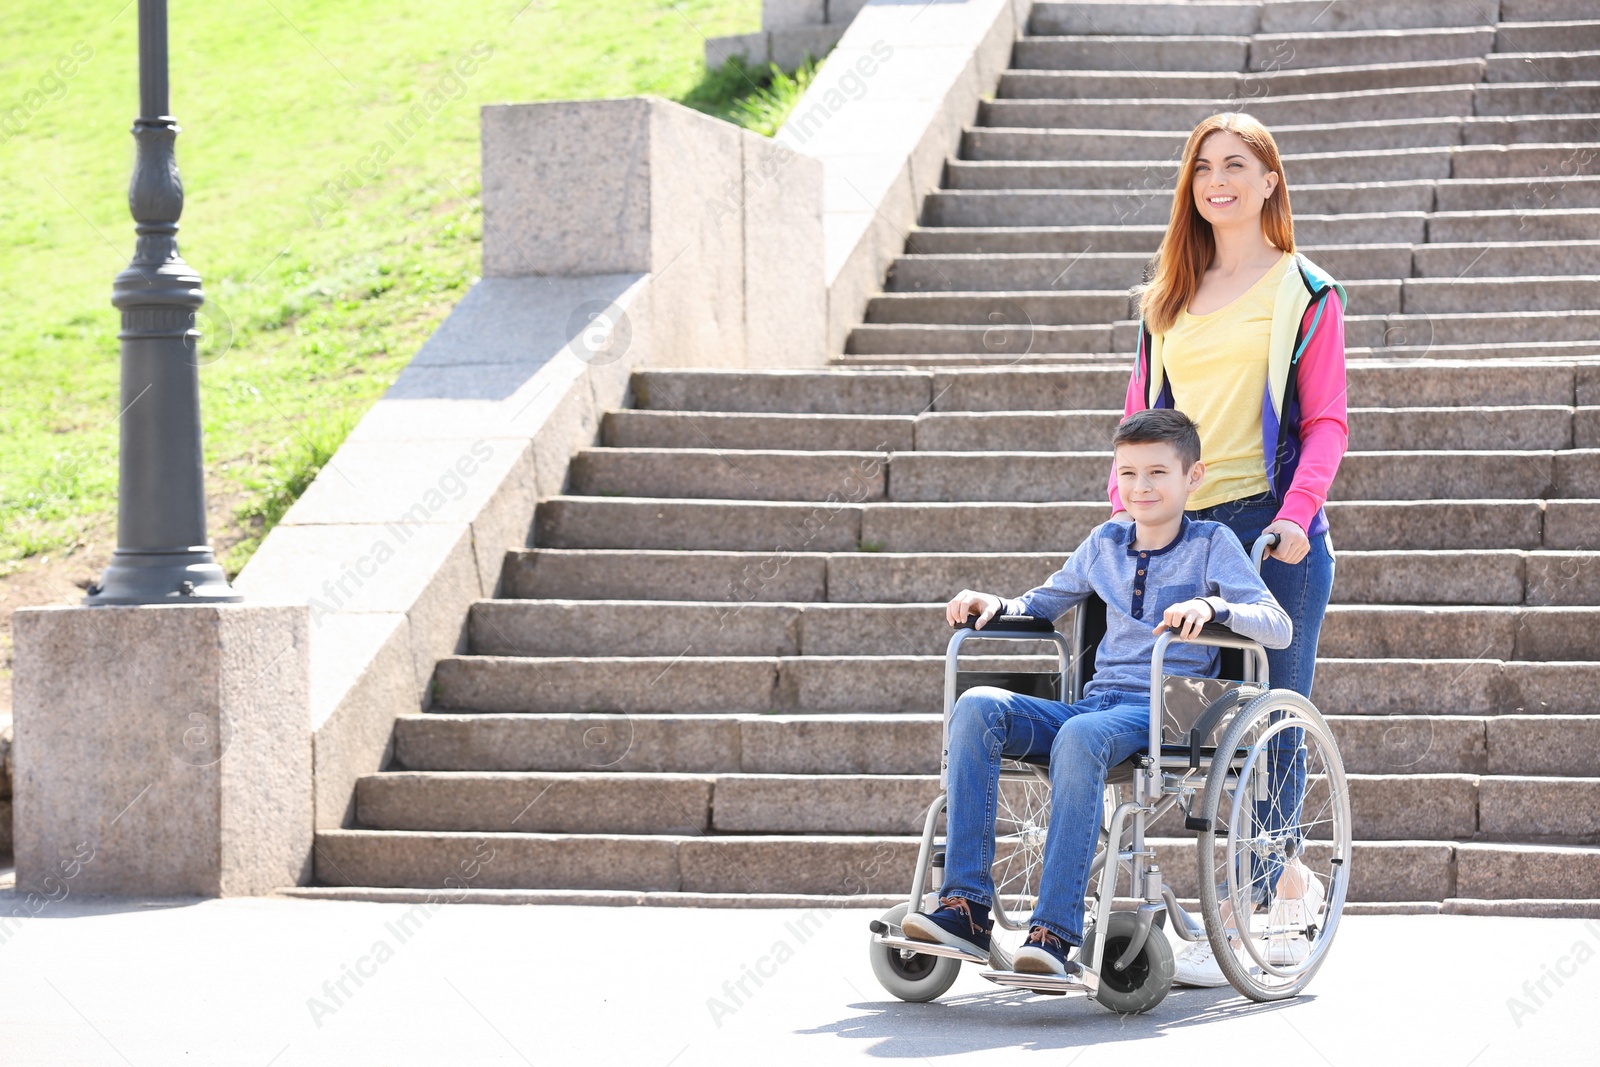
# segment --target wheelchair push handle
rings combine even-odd
[[[1257,538],[1251,549],[1251,561],[1258,573],[1261,569],[1264,553],[1268,548],[1275,547],[1281,542],[1281,535],[1277,533],[1270,533]]]

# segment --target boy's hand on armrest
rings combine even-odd
[[[1153,628],[1153,633],[1157,635],[1170,628],[1185,640],[1191,639],[1197,635],[1206,622],[1211,621],[1215,614],[1213,607],[1208,601],[1202,598],[1195,598],[1172,605],[1165,610],[1162,622]]]
[[[961,626],[969,615],[976,613],[979,617],[975,625],[980,630],[1002,607],[1001,599],[997,595],[970,590],[963,590],[947,603],[947,621],[952,626]]]

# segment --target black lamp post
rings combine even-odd
[[[115,278],[111,303],[121,311],[121,399],[118,522],[118,547],[100,583],[90,588],[85,604],[96,605],[233,602],[242,598],[230,587],[207,542],[198,379],[196,312],[204,302],[200,277],[182,260],[175,240],[184,197],[174,155],[177,121],[168,114],[167,0],[139,0],[140,115],[132,126],[137,150],[128,196],[138,238],[131,264]]]

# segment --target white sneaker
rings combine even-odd
[[[1209,939],[1203,939],[1194,943],[1187,952],[1176,960],[1173,983],[1193,987],[1211,988],[1225,986],[1229,984],[1216,959]]]
[[[1287,928],[1298,933],[1304,931],[1309,924],[1316,922],[1325,900],[1325,891],[1320,879],[1308,868],[1300,866],[1297,872],[1304,885],[1302,895],[1292,897],[1278,893],[1269,910],[1267,920],[1268,926],[1274,930]]]
[[[1292,965],[1300,963],[1309,955],[1311,947],[1306,928],[1318,920],[1325,898],[1325,891],[1320,880],[1310,869],[1300,865],[1296,871],[1304,887],[1300,896],[1277,895],[1269,909],[1267,917],[1268,934],[1267,961],[1274,965]]]

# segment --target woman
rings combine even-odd
[[[1344,288],[1295,250],[1289,194],[1276,144],[1270,132],[1249,114],[1224,112],[1201,121],[1186,143],[1171,215],[1151,280],[1134,290],[1140,297],[1141,339],[1125,402],[1125,415],[1150,407],[1177,407],[1199,423],[1206,474],[1189,503],[1189,517],[1224,522],[1248,549],[1263,533],[1280,535],[1263,564],[1261,577],[1294,622],[1293,642],[1283,650],[1267,650],[1271,684],[1310,696],[1321,623],[1331,591],[1335,562],[1323,505],[1348,441],[1344,355]],[[1270,770],[1276,780],[1287,781],[1290,812],[1268,814],[1270,829],[1292,822],[1304,788],[1304,750],[1284,731],[1285,745]],[[1178,962],[1177,981],[1193,985],[1226,985],[1208,942],[1202,940]],[[1317,893],[1274,864],[1256,892],[1257,905],[1269,904],[1267,884],[1285,898]],[[1114,520],[1126,520],[1113,468],[1108,489]]]

